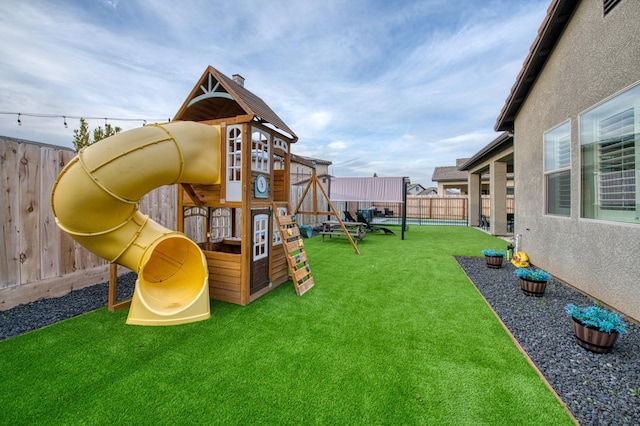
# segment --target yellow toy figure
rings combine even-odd
[[[529,259],[526,253],[522,252],[517,252],[513,257],[511,261],[511,263],[515,266],[519,268],[524,268],[529,267]]]

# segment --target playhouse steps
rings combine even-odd
[[[297,293],[300,296],[313,287],[314,283],[304,246],[303,240],[295,220],[295,215],[290,215],[280,216],[276,214],[275,216],[283,247],[288,264],[291,278]],[[278,210],[274,208],[274,213]]]

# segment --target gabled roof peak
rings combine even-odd
[[[262,99],[244,87],[244,78],[238,74],[234,74],[233,79],[228,77],[213,67],[209,65],[176,114],[173,120],[204,121],[245,116],[246,121],[254,120],[273,128],[294,142],[298,139],[296,135]]]

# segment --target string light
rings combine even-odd
[[[140,122],[145,126],[149,120],[149,122],[170,122],[172,119],[157,118],[159,119],[143,118],[129,118],[107,117],[83,116],[59,115],[55,114],[33,113],[10,112],[0,111],[0,114],[5,115],[17,115],[17,125],[22,126],[21,116],[44,118],[62,118],[64,127],[68,128],[67,118],[72,119],[80,119],[91,120],[104,119],[106,127],[108,121]]]

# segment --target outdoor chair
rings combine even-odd
[[[384,215],[385,217],[392,216],[394,212],[388,208],[386,206],[384,209]]]
[[[344,220],[348,222],[357,222],[357,220],[353,218],[349,211],[344,211]]]
[[[385,227],[375,226],[377,225],[372,225],[368,219],[361,213],[357,212],[357,216],[358,222],[364,223],[367,230],[370,231],[374,232],[383,231],[386,233],[385,234],[395,235],[395,233],[391,230]]]
[[[490,228],[490,223],[486,216],[482,214],[480,214],[479,217],[479,225],[482,229],[487,230]]]

